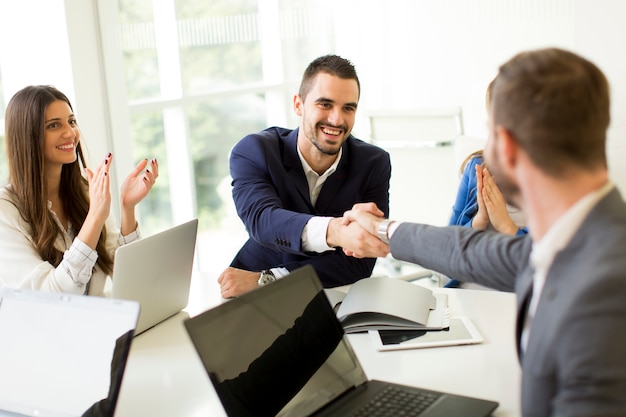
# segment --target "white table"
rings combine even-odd
[[[520,371],[515,346],[515,298],[513,294],[478,290],[436,289],[448,293],[452,315],[464,315],[470,318],[486,340],[480,345],[378,352],[373,349],[367,334],[354,334],[348,336],[369,378],[396,382],[436,390],[499,401],[500,405],[493,416],[520,416]],[[225,416],[217,396],[181,322],[190,315],[186,312],[182,312],[134,339],[129,358],[115,417],[135,417],[139,415],[189,417]]]

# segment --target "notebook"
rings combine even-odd
[[[119,247],[116,251],[114,265],[111,294],[113,298],[138,301],[142,307],[135,335],[141,333],[179,312],[187,306],[193,267],[198,220],[194,219],[161,232]]]
[[[188,333],[228,416],[298,416],[361,416],[376,415],[371,413],[356,414],[358,410],[376,402],[375,398],[389,399],[398,394],[425,398],[409,406],[411,412],[418,410],[421,403],[427,404],[422,415],[426,417],[441,416],[486,417],[498,406],[497,402],[449,394],[375,380],[368,380],[324,292],[314,269],[309,265],[292,272],[289,276],[257,289],[184,321]],[[383,415],[416,415],[394,409]]]
[[[112,417],[114,413],[134,330],[139,314],[138,302],[88,296],[2,288],[0,292],[0,332],[2,339],[0,346],[0,416],[75,417]]]

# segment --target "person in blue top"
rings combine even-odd
[[[525,225],[526,220],[522,211],[508,204],[499,189],[489,171],[484,165],[483,154],[481,149],[470,154],[461,165],[460,172],[461,177],[457,194],[449,222],[451,226],[458,225],[483,230],[488,229],[511,235],[520,235],[527,234],[528,230]],[[487,88],[486,97],[486,104],[488,109],[490,104],[492,81]],[[456,279],[452,279],[444,286],[449,287],[459,287],[462,283]]]
[[[522,211],[508,204],[499,189],[489,171],[484,165],[483,156],[483,150],[478,150],[469,155],[461,165],[461,179],[449,222],[451,226],[456,225],[483,230],[488,229],[511,235],[520,235],[527,234],[529,230],[525,226],[525,217]],[[462,282],[452,277],[444,286],[450,288],[457,288],[462,286]],[[477,190],[483,190],[479,194]]]
[[[483,162],[482,149],[469,155],[462,165],[461,178],[451,216],[448,225],[457,225],[479,229],[493,229],[505,234],[516,235],[528,233],[523,214],[520,210],[507,204],[501,193]],[[481,194],[477,193],[477,189],[482,189]]]

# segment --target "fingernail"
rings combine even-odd
[[[151,171],[149,169],[145,169],[147,170],[145,171],[149,173]]]
[[[110,156],[112,155],[110,151],[107,155],[107,158],[112,157]]]
[[[106,166],[108,164],[108,160],[106,158],[104,162],[105,164]]]
[[[106,172],[104,172],[104,176],[107,176],[109,174]]]

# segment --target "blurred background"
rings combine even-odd
[[[0,0],[0,118],[10,97],[27,84],[53,84],[68,95],[74,106],[92,166],[98,164],[107,151],[113,152],[115,190],[139,159],[158,157],[161,177],[148,199],[141,204],[139,216],[144,236],[198,216],[200,222],[195,291],[214,291],[218,274],[226,267],[247,235],[236,215],[231,198],[228,159],[230,148],[245,135],[273,125],[296,127],[298,123],[291,106],[305,66],[318,56],[334,52],[354,62],[363,88],[353,135],[387,148],[392,157],[391,217],[435,224],[446,224],[456,191],[459,164],[467,153],[481,147],[486,137],[485,88],[502,63],[521,50],[553,46],[570,49],[591,59],[604,70],[612,85],[613,116],[608,145],[611,175],[623,192],[626,188],[626,117],[626,60],[621,52],[626,3],[616,0],[331,0],[22,0],[15,2]],[[6,183],[7,170],[4,150],[0,155],[0,179]],[[0,135],[4,135],[4,121],[0,119]]]

